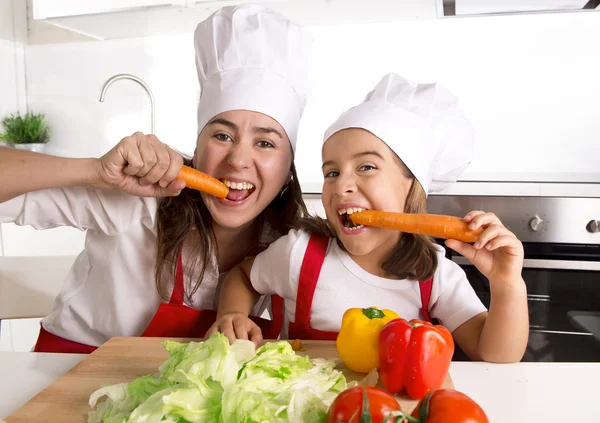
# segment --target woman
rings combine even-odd
[[[298,125],[305,106],[308,77],[307,60],[311,38],[307,32],[274,12],[261,6],[224,7],[198,25],[195,34],[196,61],[201,89],[198,111],[198,135],[195,153],[190,165],[220,179],[230,187],[229,199],[221,200],[186,189],[183,181],[176,178],[184,159],[154,136],[138,133],[126,138],[100,159],[68,159],[6,149],[0,152],[0,176],[4,182],[0,188],[0,222],[12,222],[41,229],[67,225],[87,230],[85,248],[78,257],[51,312],[43,321],[35,351],[89,353],[112,336],[201,336],[214,320],[218,289],[225,273],[244,258],[254,254],[285,233],[305,209],[293,163]],[[268,297],[253,310],[259,316],[268,305]]]

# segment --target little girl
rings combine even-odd
[[[322,151],[324,180],[322,200],[328,220],[311,217],[304,219],[300,229],[291,231],[253,259],[248,259],[230,273],[225,281],[218,309],[218,319],[206,335],[221,331],[231,339],[239,338],[261,342],[261,331],[247,316],[260,295],[279,295],[285,299],[285,323],[281,338],[300,339],[335,339],[340,328],[343,314],[348,308],[373,306],[394,311],[404,318],[437,319],[451,331],[456,342],[471,359],[498,362],[517,362],[522,358],[528,339],[528,314],[525,283],[522,278],[523,246],[492,212],[473,211],[463,217],[472,229],[485,229],[473,245],[447,239],[446,245],[469,259],[490,281],[491,303],[489,312],[476,295],[461,268],[445,257],[444,249],[425,236],[353,224],[348,215],[364,209],[425,214],[427,193],[438,191],[455,182],[471,160],[473,147],[473,130],[457,106],[457,99],[438,84],[415,84],[394,74],[387,74],[362,103],[346,112],[327,130]]]

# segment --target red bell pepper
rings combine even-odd
[[[402,319],[396,319],[387,323],[380,332],[379,341],[380,374],[384,385],[389,392],[395,394],[404,389],[409,396],[415,399],[421,399],[429,392],[442,386],[447,375],[454,351],[454,342],[451,334],[445,327],[414,319],[409,321]]]

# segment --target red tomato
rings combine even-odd
[[[428,395],[422,399],[412,413],[411,417],[418,417],[420,423],[489,423],[487,416],[481,407],[467,395],[452,389],[439,389]]]
[[[367,386],[357,386],[348,389],[339,394],[329,408],[327,419],[327,423],[362,423],[361,414],[363,410],[364,399],[364,392],[368,400],[371,420],[367,421],[374,423],[381,423],[385,417],[392,411],[401,410],[400,406],[395,398],[386,392],[378,388]]]

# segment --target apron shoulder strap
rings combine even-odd
[[[321,270],[326,254],[329,242],[329,238],[321,235],[311,234],[303,260],[299,278],[296,302],[295,319],[295,323],[310,327],[310,312],[314,294]]]
[[[184,277],[183,270],[182,255],[181,250],[178,255],[176,271],[174,288],[173,289],[172,295],[170,299],[169,304],[179,304],[179,305],[183,304],[184,290]]]
[[[421,310],[422,314],[426,322],[431,322],[429,311],[429,306],[431,295],[432,290],[433,276],[427,280],[419,282],[419,285],[422,305]]]

